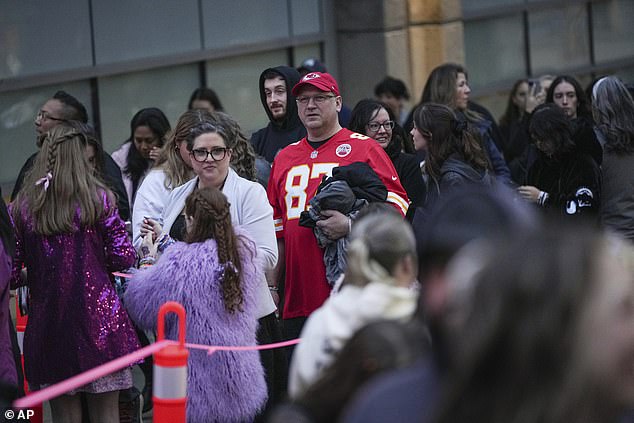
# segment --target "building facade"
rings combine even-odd
[[[352,106],[360,99],[372,96],[374,85],[387,74],[405,80],[416,103],[430,70],[443,62],[452,61],[466,64],[474,96],[499,116],[513,80],[547,73],[576,75],[584,84],[599,75],[615,73],[628,82],[634,79],[634,0],[317,0],[80,0],[32,1],[0,0],[0,146],[0,184],[7,195],[24,160],[36,150],[33,120],[43,102],[59,89],[65,89],[86,104],[92,121],[99,129],[106,151],[113,151],[130,136],[129,120],[140,108],[153,106],[162,109],[173,124],[186,107],[189,96],[194,89],[205,85],[216,90],[226,111],[237,118],[247,133],[265,125],[266,119],[258,94],[258,76],[264,68],[283,64],[298,66],[304,58],[319,57],[339,80],[345,103]]]

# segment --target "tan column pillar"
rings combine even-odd
[[[408,0],[409,10],[409,51],[411,58],[411,82],[410,87],[413,103],[418,102],[428,76],[432,69],[445,62],[453,62],[464,64],[465,56],[464,51],[462,14],[460,0]]]
[[[389,75],[403,80],[409,88],[412,97],[411,104],[418,103],[425,82],[431,70],[440,64],[448,61],[464,63],[463,25],[461,19],[461,0],[334,0],[333,5],[336,24],[338,69],[328,69],[336,73],[345,103],[351,107],[362,98],[373,97],[374,86],[385,76]]]
[[[360,99],[373,97],[374,87],[386,74],[401,79],[410,87],[410,59],[408,35],[407,0],[337,0],[333,3],[336,16],[338,79],[345,103],[351,107]]]

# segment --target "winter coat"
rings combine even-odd
[[[238,248],[242,269],[240,276],[243,299],[242,310],[231,313],[225,308],[221,286],[221,276],[223,269],[219,262],[216,240],[211,239],[198,243],[189,243],[178,242],[167,249],[154,266],[138,272],[132,277],[124,297],[125,304],[133,320],[142,328],[147,330],[156,328],[158,308],[167,301],[177,301],[184,306],[187,314],[186,329],[186,341],[192,343],[220,346],[255,346],[257,323],[255,287],[261,280],[262,267],[255,258],[255,245],[242,230],[235,229],[241,240]],[[187,422],[236,422],[251,421],[264,405],[267,398],[267,389],[264,377],[264,371],[257,351],[219,351],[210,356],[206,351],[190,350],[187,371]],[[167,318],[166,337],[176,340],[178,328],[175,320]]]
[[[576,150],[556,159],[547,158],[543,153],[539,153],[539,158],[529,170],[527,181],[528,185],[534,186],[548,194],[543,204],[539,204],[546,210],[564,216],[589,216],[595,220],[598,216],[600,203],[601,181],[601,172],[596,162],[590,155],[578,150]]]

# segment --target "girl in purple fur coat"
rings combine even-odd
[[[154,266],[135,274],[128,286],[124,299],[131,317],[142,329],[155,329],[159,306],[170,300],[182,303],[187,313],[186,338],[188,342],[211,345],[245,346],[256,345],[257,318],[255,314],[255,288],[261,279],[261,267],[256,262],[255,245],[244,232],[232,226],[227,198],[216,188],[196,189],[186,200],[185,217],[187,232],[186,242],[178,242],[168,248]],[[267,392],[263,369],[257,351],[219,351],[210,356],[204,351],[190,350],[188,365],[188,387],[187,422],[251,422],[266,402]],[[167,337],[176,339],[177,327],[175,320],[168,319],[166,327]]]

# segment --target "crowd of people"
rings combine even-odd
[[[269,123],[248,137],[209,87],[193,91],[186,111],[172,124],[158,107],[141,108],[131,119],[129,137],[112,156],[105,152],[82,104],[68,92],[56,92],[35,116],[38,152],[25,161],[8,204],[0,207],[0,377],[6,402],[20,393],[22,369],[9,312],[10,289],[16,289],[29,320],[24,339],[24,375],[31,390],[39,390],[148,345],[156,329],[158,309],[166,301],[179,301],[187,311],[187,342],[209,345],[250,346],[300,338],[297,347],[256,351],[190,352],[187,371],[187,419],[191,422],[468,422],[627,422],[634,407],[634,105],[630,88],[613,75],[595,80],[585,91],[575,77],[564,75],[518,80],[511,89],[505,114],[497,121],[485,107],[471,101],[467,69],[456,63],[441,64],[431,72],[418,103],[407,113],[409,94],[404,82],[388,76],[376,85],[373,97],[346,108],[338,83],[318,59],[308,59],[297,69],[284,65],[265,69],[256,82]],[[49,401],[54,422],[117,422],[126,413],[133,422],[152,409],[152,362],[149,358],[140,364],[144,385],[135,387],[130,366]],[[168,318],[167,333],[173,338],[179,328]],[[113,278],[116,270],[132,274],[127,281]]]

